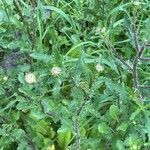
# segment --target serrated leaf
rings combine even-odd
[[[109,112],[112,118],[118,121],[118,117],[119,111],[117,106],[113,105],[112,104],[109,110]]]
[[[21,129],[14,129],[13,132],[13,134],[17,140],[21,138],[25,133],[25,131]]]
[[[34,53],[30,54],[31,57],[37,60],[43,61],[44,62],[48,62],[52,60],[52,59],[51,55],[44,54],[40,53],[42,54],[38,53]]]
[[[124,144],[121,140],[117,140],[116,146],[118,149],[119,150],[125,150]]]
[[[74,99],[75,100],[80,100],[80,101],[84,99],[84,92],[81,90],[75,87],[73,89],[72,87],[71,94],[71,95]]]
[[[45,118],[47,116],[45,114],[41,112],[37,109],[32,109],[31,112],[31,116],[39,120]]]
[[[117,128],[117,131],[120,130],[125,132],[128,126],[128,123],[124,122]]]
[[[136,116],[137,117],[140,113],[141,111],[142,110],[138,109],[133,113],[131,114],[130,119],[130,120],[134,120]]]
[[[70,143],[71,137],[71,131],[67,130],[63,130],[59,129],[58,132],[58,143],[61,149],[63,149],[67,146],[65,145],[68,145],[69,141]]]
[[[102,133],[106,134],[110,132],[110,128],[104,121],[102,124],[101,122],[98,126],[98,130],[101,134]]]

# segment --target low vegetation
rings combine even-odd
[[[150,74],[150,20],[149,16],[150,12],[150,4],[149,0],[132,1],[126,0],[0,0],[0,85],[0,149],[3,150],[146,150],[150,149]]]

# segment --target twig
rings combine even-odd
[[[145,45],[143,43],[143,45],[139,51],[137,53],[133,62],[133,70],[132,74],[133,78],[133,85],[136,90],[138,87],[138,83],[139,85],[138,80],[138,73],[137,72],[138,60],[141,56],[143,53]]]
[[[135,15],[133,18],[132,29],[134,38],[134,42],[136,51],[137,52],[133,62],[133,70],[132,74],[133,80],[133,85],[135,89],[138,89],[139,82],[138,84],[139,81],[138,80],[138,74],[137,70],[138,62],[139,59],[142,55],[145,47],[145,43],[143,44],[141,48],[140,48],[138,39],[137,34],[136,26],[135,19]]]
[[[5,11],[8,19],[11,23],[11,21],[9,15],[9,13],[7,9],[6,4],[7,4],[6,1],[2,1],[4,8]],[[14,27],[9,24],[10,27],[14,32],[15,37],[17,35]]]
[[[150,57],[140,57],[139,60],[146,61],[150,61]]]
[[[133,23],[132,28],[134,40],[136,51],[139,52],[140,50],[137,36],[136,28],[135,23]]]
[[[14,0],[13,1],[14,5],[16,9],[19,14],[21,20],[26,26],[26,28],[29,39],[30,41],[32,38],[32,36],[31,36],[28,24],[26,24],[24,17],[22,14],[22,13],[16,1]]]
[[[86,95],[84,100],[82,104],[81,102],[81,104],[77,110],[76,118],[74,122],[74,129],[76,134],[75,138],[76,136],[76,146],[77,150],[80,150],[80,144],[81,142],[80,133],[79,120],[78,120],[82,111],[84,107],[87,103],[90,99],[91,101],[91,96],[90,95]]]
[[[34,0],[31,0],[30,2],[32,6],[32,12],[31,10],[32,14],[31,13],[32,17],[32,31],[33,29],[32,36],[32,51],[34,49],[35,43],[36,32],[35,27],[35,15],[34,17],[35,12],[35,8],[36,4]]]
[[[150,88],[150,86],[144,85],[138,85],[139,88]]]
[[[84,101],[83,100],[83,104],[82,102],[78,110],[77,111],[77,115],[78,117],[81,113],[84,107],[91,98],[89,95],[86,95],[86,97]]]
[[[132,71],[132,67],[125,62],[122,57],[122,56],[119,55],[116,51],[114,47],[108,42],[108,45],[106,42],[107,47],[111,49],[113,53],[119,61],[123,64],[131,71]]]
[[[74,127],[76,135],[76,146],[77,150],[80,150],[80,145],[81,141],[80,136],[79,123],[77,117],[76,120],[74,122]]]
[[[147,42],[145,45],[146,47],[150,47],[150,42]]]

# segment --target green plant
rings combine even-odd
[[[149,10],[150,6],[148,0],[135,1],[113,0],[115,1],[103,0],[84,0],[80,1],[76,0],[38,0],[40,1],[32,0],[0,0],[0,58],[1,62],[0,75],[0,148],[3,150],[28,150],[32,149],[39,150],[85,150],[89,149],[94,150],[123,150],[127,149],[136,150],[148,150],[150,147],[150,107],[149,98],[150,55],[149,50],[150,42],[149,25],[150,21],[149,16]]]

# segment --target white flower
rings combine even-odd
[[[106,32],[106,28],[104,26],[101,30],[102,33],[105,33]]]
[[[57,67],[52,67],[51,72],[52,75],[55,76],[55,77],[60,75],[61,73],[61,68]]]
[[[140,2],[139,1],[135,1],[134,0],[133,5],[138,6],[140,5]]]
[[[99,33],[101,30],[101,28],[99,27],[96,28],[96,33]]]
[[[32,73],[26,73],[25,76],[25,78],[24,78],[27,83],[31,84],[36,82],[36,76]]]
[[[6,77],[5,75],[3,78],[4,81],[7,81],[8,79],[7,75]]]
[[[96,64],[95,69],[98,71],[96,72],[101,72],[105,69],[104,68],[101,64]]]

